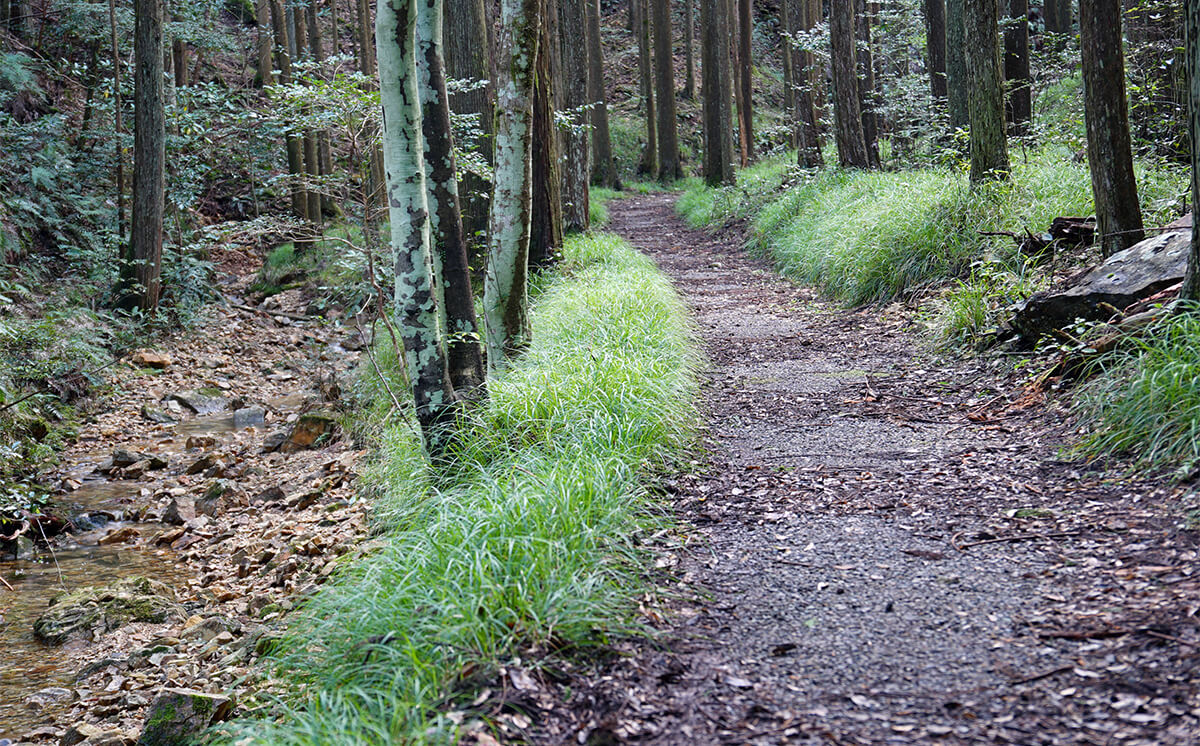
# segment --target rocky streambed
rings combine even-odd
[[[367,526],[364,506],[356,500],[355,480],[363,452],[339,429],[338,382],[356,362],[362,339],[353,326],[305,320],[301,291],[290,291],[251,311],[233,286],[230,305],[215,308],[200,332],[132,356],[112,372],[109,406],[86,425],[49,482],[56,493],[51,511],[68,519],[68,532],[12,547],[17,556],[0,557],[0,605],[0,738],[19,743],[103,744],[173,742],[180,728],[195,728],[232,713],[251,697],[257,682],[253,663],[281,628],[287,612],[362,548]]]

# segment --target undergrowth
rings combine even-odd
[[[268,708],[264,720],[236,723],[234,736],[271,744],[454,743],[457,726],[447,711],[468,710],[477,690],[490,681],[499,665],[532,649],[563,651],[602,643],[612,633],[636,630],[633,598],[647,587],[644,544],[668,522],[643,484],[646,476],[669,465],[691,445],[695,422],[696,356],[691,330],[670,285],[648,260],[611,235],[570,236],[562,269],[539,285],[533,309],[533,345],[508,373],[489,384],[489,399],[474,414],[453,463],[435,475],[426,464],[411,421],[392,422],[378,430],[381,457],[369,480],[378,494],[377,515],[385,537],[383,549],[351,566],[312,598],[290,626],[273,662],[292,694],[286,705]],[[379,380],[366,377],[360,392],[380,402],[375,412],[389,411],[390,398]]]

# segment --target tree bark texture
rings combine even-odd
[[[1191,201],[1193,206],[1200,205],[1200,2],[1189,0],[1184,3],[1185,75],[1188,82],[1188,118],[1191,147]],[[1179,296],[1185,300],[1200,301],[1200,222],[1193,211],[1192,228],[1187,270]]]
[[[1082,0],[1080,4],[1080,33],[1087,149],[1097,221],[1097,237],[1104,257],[1140,242],[1145,237],[1133,166],[1126,97],[1120,0]]]
[[[589,57],[589,67],[588,82],[592,107],[591,111],[593,160],[592,169],[592,183],[604,187],[620,189],[620,182],[615,162],[613,158],[606,100],[600,25],[599,0],[585,0],[587,4],[587,26]]]
[[[870,168],[870,161],[862,126],[861,98],[858,90],[856,45],[855,0],[832,0],[829,25],[835,120],[835,137],[840,165],[844,168]]]
[[[650,0],[653,15],[654,45],[658,142],[658,180],[663,181],[673,181],[682,177],[682,168],[679,154],[675,92],[673,43],[670,7],[670,0]]]
[[[494,133],[495,129],[494,73],[491,58],[490,21],[487,4],[482,0],[447,0],[445,18],[445,42],[447,75],[455,79],[487,82],[481,88],[451,94],[450,108],[458,114],[478,115],[477,125],[482,135],[477,145],[489,164],[493,162]],[[467,240],[469,254],[480,266],[486,250],[486,237],[492,184],[472,172],[463,175],[460,192],[463,227]]]
[[[528,260],[531,267],[547,267],[553,264],[560,255],[563,242],[562,183],[559,169],[561,154],[559,132],[555,122],[556,81],[560,78],[557,61],[557,45],[551,41],[557,36],[557,20],[545,12],[540,26],[535,65],[533,107],[533,142],[537,145],[532,150],[532,186],[531,233]],[[545,4],[553,0],[540,0]]]
[[[695,59],[694,46],[694,8],[696,0],[684,0],[685,9],[684,26],[685,74],[685,83],[682,97],[687,100],[695,99],[696,93]]]
[[[256,0],[255,4],[256,24],[256,43],[257,81],[259,85],[264,86],[272,85],[274,81],[272,55],[272,35],[271,16],[269,0]]]
[[[796,81],[793,70],[795,54],[792,48],[792,36],[798,27],[794,17],[797,10],[789,0],[780,0],[779,16],[782,69],[784,88],[784,112],[791,114],[797,110],[796,97]],[[791,143],[793,147],[797,146],[795,129],[793,129]]]
[[[949,121],[951,129],[966,127],[969,123],[968,100],[969,85],[967,72],[964,4],[971,0],[946,0],[945,35],[947,94]]]
[[[135,0],[135,90],[134,165],[132,224],[128,261],[123,268],[127,278],[135,283],[124,288],[130,294],[122,305],[149,310],[157,308],[160,296],[165,179],[165,124],[163,90],[163,8],[161,0]]]
[[[418,82],[420,86],[421,122],[425,153],[424,164],[431,237],[433,268],[446,332],[445,345],[451,386],[455,392],[468,395],[484,383],[483,362],[466,243],[460,214],[456,164],[447,91],[443,49],[443,0],[416,0],[418,19],[416,31]]]
[[[631,11],[634,16],[634,33],[637,38],[640,91],[643,97],[645,118],[646,140],[637,169],[639,175],[657,176],[658,167],[657,123],[655,103],[653,53],[651,46],[652,35],[648,0],[630,0]]]
[[[792,48],[793,77],[799,87],[795,97],[795,120],[798,157],[798,165],[808,168],[823,167],[823,158],[821,149],[819,121],[814,101],[818,90],[814,81],[823,78],[823,73],[818,71],[814,53],[807,51],[802,51]],[[811,3],[806,0],[783,0],[792,6],[792,21],[797,30],[808,31],[822,21],[820,3]]]
[[[125,151],[122,144],[122,135],[124,130],[123,115],[124,109],[121,80],[121,59],[115,10],[115,0],[108,0],[111,61],[113,66],[112,90],[114,119],[114,145],[116,166],[114,175],[117,211],[117,237],[123,241],[126,233],[125,184]]]
[[[753,0],[736,0],[738,23],[738,45],[737,84],[740,92],[739,121],[739,130],[744,133],[743,139],[747,163],[755,158],[755,146],[753,132],[753,97],[752,74],[753,67],[752,48],[753,26]]]
[[[377,9],[376,34],[383,112],[383,146],[395,281],[394,313],[404,346],[404,357],[417,417],[430,454],[441,454],[450,435],[448,425],[453,421],[455,400],[450,381],[443,331],[440,325],[438,302],[439,294],[432,255],[430,216],[425,170],[421,99],[417,61],[418,2],[411,0],[381,0]]]
[[[585,231],[589,225],[590,151],[587,128],[588,86],[586,17],[585,0],[557,0],[559,15],[559,34],[562,65],[562,98],[564,111],[570,115],[570,127],[562,133],[562,194],[564,231]]]
[[[701,0],[701,24],[703,61],[701,66],[703,97],[704,179],[711,187],[734,183],[734,151],[732,135],[730,48],[729,23],[726,0]]]
[[[931,94],[936,102],[944,103],[947,96],[946,63],[946,0],[925,0],[924,9],[927,49],[927,66],[930,78]]]
[[[1012,134],[1017,137],[1027,135],[1032,115],[1032,109],[1028,25],[1028,0],[1007,0],[1007,21],[1004,32],[1005,46],[1004,71],[1007,91],[1006,111]]]
[[[538,0],[502,0],[498,46],[499,60],[497,80],[498,122],[496,140],[495,190],[492,201],[488,260],[484,285],[484,303],[488,372],[490,377],[505,368],[509,359],[526,346],[528,338],[527,279],[531,219],[532,177],[531,170],[533,89],[542,3]]]
[[[286,150],[289,174],[292,179],[290,195],[293,214],[300,220],[308,220],[308,203],[303,184],[303,178],[306,173],[304,161],[304,147],[303,138],[289,133],[286,137]],[[289,50],[288,31],[285,11],[280,0],[271,0],[271,16],[275,39],[276,67],[279,73],[279,84],[290,85],[292,81],[291,56]]]
[[[990,179],[1007,178],[1009,170],[1003,96],[1003,85],[998,23],[999,9],[998,0],[964,0],[964,29],[967,48],[968,113],[970,128],[970,180],[974,184]]]
[[[863,137],[867,150],[869,167],[873,169],[880,169],[878,146],[879,124],[877,113],[876,79],[874,68],[872,34],[871,26],[873,15],[866,0],[856,0],[855,17],[857,46],[856,51],[858,71],[858,87],[862,120]]]

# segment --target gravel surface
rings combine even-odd
[[[517,691],[494,715],[502,737],[537,743],[1124,743],[1200,744],[1200,645],[1197,543],[1187,488],[1118,479],[1060,458],[1070,433],[1063,409],[972,362],[946,362],[922,350],[908,310],[896,305],[849,312],[791,284],[742,252],[736,227],[714,235],[687,229],[673,213],[673,195],[649,195],[612,203],[612,229],[655,258],[690,304],[710,361],[704,397],[709,417],[705,461],[664,485],[684,528],[662,549],[663,599],[647,598],[646,618],[662,632],[654,641],[624,640],[604,660],[558,662]]]

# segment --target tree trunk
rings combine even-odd
[[[135,0],[135,85],[134,170],[132,226],[128,255],[122,267],[123,295],[119,304],[126,309],[138,307],[147,312],[157,308],[160,296],[165,177],[165,126],[163,90],[163,8],[161,0]]]
[[[289,175],[292,180],[290,195],[293,214],[302,221],[308,221],[308,203],[303,184],[306,172],[304,161],[304,146],[303,139],[290,133],[286,138],[286,149]],[[289,86],[292,82],[291,58],[289,50],[289,39],[286,14],[280,0],[271,0],[271,11],[276,53],[276,68],[279,72],[279,83]]]
[[[123,123],[123,99],[121,93],[121,58],[119,46],[118,28],[115,13],[115,0],[109,0],[108,4],[111,60],[113,67],[112,91],[114,119],[113,123],[115,159],[116,165],[114,172],[117,212],[117,234],[119,241],[123,244],[126,232],[125,183],[125,152],[122,144],[124,128]]]
[[[945,35],[947,93],[949,121],[951,130],[965,127],[969,124],[968,101],[968,92],[969,88],[966,57],[967,53],[964,20],[964,4],[970,0],[946,0]]]
[[[753,98],[752,75],[753,64],[752,51],[753,21],[753,0],[737,0],[738,32],[738,48],[737,83],[740,93],[739,130],[744,133],[743,138],[746,162],[754,161],[755,151],[753,120]]]
[[[395,315],[403,342],[408,376],[414,398],[415,412],[430,455],[441,456],[451,436],[456,406],[450,379],[444,336],[440,327],[438,277],[434,274],[422,129],[421,89],[418,83],[416,37],[419,3],[408,0],[380,0],[376,20],[383,117],[383,144],[392,248],[395,259]]]
[[[947,48],[946,31],[946,0],[924,0],[924,11],[927,47],[927,66],[930,78],[931,93],[936,103],[944,104],[947,96],[946,63]]]
[[[1010,124],[1012,136],[1023,136],[1027,134],[1032,115],[1031,86],[1029,59],[1028,16],[1028,0],[1007,0],[1008,18],[1004,33],[1005,45],[1004,73],[1008,95],[1006,106],[1007,118]]]
[[[599,0],[585,0],[587,4],[587,16],[589,59],[588,81],[592,106],[592,146],[593,150],[592,183],[599,186],[620,189],[620,182],[615,162],[613,157],[607,112],[600,27]]]
[[[796,142],[798,166],[808,168],[822,167],[823,163],[818,122],[815,110],[812,68],[815,67],[813,56],[808,50],[802,52],[789,45],[788,49],[792,60],[793,79],[798,88],[795,93],[793,114],[794,138]],[[789,8],[789,21],[792,27],[792,33],[809,30],[821,20],[810,16],[811,8],[807,0],[782,0]]]
[[[450,109],[460,115],[476,115],[478,128],[481,134],[477,147],[489,165],[493,163],[493,136],[495,131],[494,74],[492,67],[488,6],[483,0],[448,0],[445,18],[446,68],[449,76],[459,80],[485,81],[485,85],[469,91],[456,92],[450,96]],[[463,176],[460,193],[463,227],[468,246],[468,254],[474,266],[481,267],[486,252],[491,184],[479,175],[467,171]]]
[[[968,109],[970,128],[970,180],[973,185],[991,179],[1003,179],[1008,177],[1009,167],[1006,139],[998,22],[999,14],[998,0],[965,0],[964,7],[967,76],[969,88]]]
[[[671,26],[671,0],[650,0],[650,6],[653,11],[654,33],[654,74],[658,121],[658,181],[673,181],[683,177],[683,167],[679,161],[679,135],[675,104],[675,56],[672,49]]]
[[[796,95],[796,81],[793,70],[795,55],[792,48],[792,39],[798,27],[794,17],[798,9],[793,7],[794,3],[789,0],[780,0],[779,18],[780,28],[780,41],[784,90],[784,109],[785,113],[794,115],[797,110]],[[790,137],[790,144],[794,147],[798,146],[797,136],[798,130],[794,127]]]
[[[858,85],[864,142],[866,146],[870,168],[879,170],[880,166],[878,148],[879,125],[876,110],[876,89],[871,33],[872,15],[865,0],[856,0],[855,17],[857,46],[856,51],[858,74]]]
[[[811,92],[814,111],[814,115],[819,135],[823,130],[823,122],[827,120],[829,103],[824,63],[819,65],[815,52],[804,52],[805,63],[809,71],[809,88]],[[815,26],[825,22],[824,0],[801,0],[805,5],[805,16],[806,30],[810,30]]]
[[[443,48],[443,0],[419,0],[417,4],[417,69],[422,98],[421,123],[426,156],[424,164],[431,236],[434,248],[432,255],[434,275],[440,285],[440,305],[445,319],[447,363],[452,389],[469,398],[484,382],[483,363],[466,245],[459,208],[457,173],[447,92]]]
[[[543,268],[552,265],[561,254],[563,243],[563,225],[561,179],[559,168],[561,154],[558,129],[555,124],[556,96],[554,85],[560,76],[557,61],[557,45],[550,41],[557,37],[557,22],[544,12],[540,26],[534,77],[533,113],[532,184],[531,229],[528,261],[531,268]],[[550,0],[539,0],[543,5]]]
[[[492,201],[488,262],[484,284],[484,302],[488,372],[491,376],[504,369],[509,359],[526,346],[529,332],[527,312],[527,276],[531,218],[531,170],[533,88],[542,4],[539,0],[502,0],[498,46],[499,60],[497,80],[498,125],[496,142],[495,191]]]
[[[726,0],[701,0],[701,26],[702,40],[701,49],[704,56],[701,67],[703,94],[704,179],[711,187],[734,183],[734,156],[730,102],[732,95],[731,86],[729,21]]]
[[[856,51],[855,0],[832,0],[829,28],[834,99],[835,135],[840,165],[844,168],[871,168],[862,125],[861,100],[856,72],[857,58]]]
[[[694,44],[694,5],[697,0],[684,0],[685,8],[684,33],[685,57],[685,84],[683,94],[684,100],[693,100],[696,95],[696,86]]]
[[[267,86],[272,85],[274,81],[272,56],[271,15],[269,0],[255,0],[256,30],[257,76],[256,83],[260,86]]]
[[[325,55],[318,16],[316,1],[312,0],[305,10],[308,34],[309,50],[312,59],[319,63],[325,61]],[[332,151],[329,130],[320,130],[315,133],[316,141],[316,173],[323,177],[331,175],[333,171]],[[332,195],[322,188],[319,192],[320,209],[318,215],[322,217],[339,215],[340,210]]]
[[[562,179],[564,227],[566,231],[585,231],[589,225],[590,150],[586,126],[588,118],[584,109],[588,102],[587,77],[587,45],[585,0],[557,0],[559,12],[559,34],[562,65],[562,97],[564,109],[571,118],[570,126],[562,134]]]
[[[1080,32],[1087,147],[1097,222],[1097,234],[1102,253],[1106,257],[1144,239],[1142,217],[1133,167],[1126,97],[1120,0],[1083,0],[1080,4]]]
[[[657,123],[656,117],[652,51],[651,46],[651,26],[649,9],[647,0],[630,0],[631,11],[634,15],[635,34],[637,38],[638,52],[640,90],[645,106],[646,143],[642,151],[637,171],[639,175],[657,176],[658,166]]]
[[[1184,74],[1188,84],[1188,119],[1191,145],[1191,200],[1193,207],[1200,205],[1200,3],[1188,1],[1184,5],[1185,45]],[[1187,270],[1180,293],[1181,299],[1200,302],[1200,222],[1193,211],[1192,228]]]

